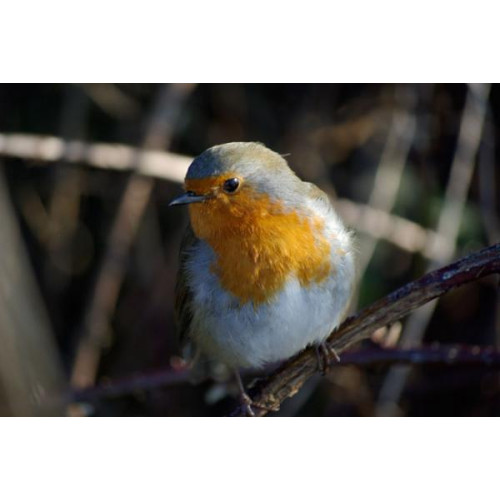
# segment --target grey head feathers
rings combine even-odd
[[[186,175],[186,179],[198,179],[227,174],[231,173],[240,176],[256,190],[285,201],[297,201],[297,191],[301,189],[302,182],[289,167],[287,161],[279,154],[257,142],[233,142],[215,146],[206,150],[193,161]]]

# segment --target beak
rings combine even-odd
[[[207,199],[207,195],[196,195],[193,191],[189,191],[184,193],[171,201],[168,206],[182,205],[186,204],[203,202]]]

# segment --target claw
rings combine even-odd
[[[239,400],[245,416],[254,417],[256,416],[254,409],[261,410],[265,410],[266,412],[275,411],[279,411],[279,405],[273,406],[264,405],[253,401],[250,397],[246,392],[238,370],[235,370],[235,377],[238,385],[239,391]]]
[[[244,411],[245,416],[254,417],[255,413],[253,410],[254,403],[245,390],[239,371],[236,368],[234,372],[235,376],[238,386],[240,403]]]
[[[240,393],[240,402],[242,407],[244,411],[245,416],[251,417],[255,417],[255,414],[252,407],[253,406],[253,402],[246,392],[242,392],[244,393]]]
[[[325,341],[315,345],[316,353],[318,364],[318,369],[323,375],[327,374],[330,368],[330,362],[332,358],[336,362],[340,362],[340,358],[334,348],[333,348]]]

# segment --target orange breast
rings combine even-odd
[[[207,202],[191,204],[189,210],[192,227],[197,237],[208,242],[215,252],[217,259],[212,268],[219,278],[221,285],[227,290],[240,299],[241,304],[252,302],[256,305],[268,301],[281,290],[289,275],[295,275],[303,286],[319,283],[327,278],[331,270],[330,257],[330,245],[323,234],[324,223],[319,217],[309,218],[286,209],[281,203],[273,201],[266,195],[254,192],[249,186],[244,185],[238,194],[228,195],[216,189],[219,180],[215,179],[186,181],[186,189],[199,193],[213,192],[214,196]]]

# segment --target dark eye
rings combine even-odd
[[[240,184],[240,180],[237,178],[230,178],[225,181],[223,185],[223,190],[228,193],[234,193],[238,188]]]

